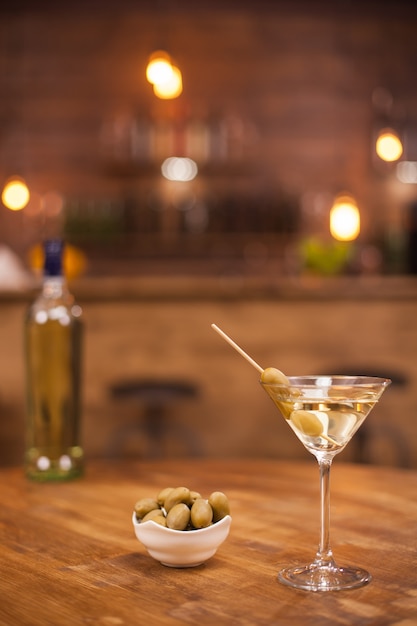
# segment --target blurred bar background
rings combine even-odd
[[[273,365],[289,373],[375,373],[393,377],[394,383],[367,422],[364,438],[343,452],[344,459],[417,467],[416,387],[417,207],[417,8],[413,2],[332,1],[178,1],[16,2],[0,11],[0,189],[14,178],[25,183],[30,195],[20,210],[10,210],[5,194],[0,209],[0,463],[20,463],[24,432],[23,313],[39,282],[39,241],[50,235],[63,235],[70,245],[67,269],[73,291],[84,310],[87,325],[84,380],[84,438],[87,455],[195,455],[299,457],[306,454],[259,388],[256,373],[213,333],[209,323],[216,322],[265,367]],[[159,95],[145,77],[148,60],[162,49],[182,74],[182,91],[173,97]],[[339,204],[351,210],[340,231],[330,230],[330,214]],[[388,151],[380,147],[381,134],[388,139]],[[357,230],[345,230],[353,214]]]

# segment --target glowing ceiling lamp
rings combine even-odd
[[[153,85],[157,83],[164,82],[170,79],[172,75],[172,65],[170,56],[165,51],[159,50],[151,54],[146,70],[146,77],[149,83]]]
[[[4,206],[13,211],[18,211],[24,208],[28,204],[30,197],[30,192],[25,182],[21,179],[17,177],[14,177],[8,181],[3,189],[1,198]]]
[[[146,71],[146,78],[153,86],[154,94],[161,99],[173,99],[179,96],[182,92],[183,88],[181,71],[173,64],[169,54],[162,50],[158,50],[151,55],[148,64]]]
[[[376,141],[376,146],[375,146],[377,155],[383,160],[387,162],[393,162],[398,160],[402,156],[403,150],[402,142],[396,133],[390,129],[383,129],[380,133]]]
[[[337,196],[330,211],[330,231],[332,236],[339,241],[351,241],[356,239],[360,232],[360,213],[355,201],[352,197],[345,195]]]
[[[167,80],[155,83],[153,86],[153,89],[156,96],[162,99],[173,99],[181,95],[183,88],[182,80],[182,76],[180,70],[176,67],[172,65],[172,74]]]

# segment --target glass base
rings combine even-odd
[[[334,591],[361,587],[367,584],[372,580],[372,576],[364,569],[352,567],[339,567],[334,564],[326,565],[313,563],[305,566],[297,566],[283,569],[278,575],[278,580],[282,583],[289,586],[309,591]]]

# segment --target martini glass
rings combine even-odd
[[[308,591],[324,591],[339,590],[360,587],[371,581],[371,575],[366,571],[358,567],[339,567],[334,560],[330,544],[330,494],[329,483],[331,466],[334,457],[343,450],[378,401],[384,391],[391,381],[385,378],[362,376],[301,376],[288,378],[288,383],[261,382],[262,387],[271,398],[306,449],[315,456],[318,462],[320,474],[320,504],[321,522],[319,546],[314,561],[309,564],[286,568],[279,572],[278,577],[279,581],[287,585]]]

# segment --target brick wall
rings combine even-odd
[[[392,2],[377,8],[367,1],[350,9],[349,3],[262,2],[262,7],[245,2],[236,11],[231,3],[202,3],[190,10],[189,2],[163,6],[157,3],[105,2],[96,11],[90,3],[23,3],[24,8],[8,9],[1,14],[0,73],[1,175],[5,177],[17,171],[26,177],[35,196],[52,190],[62,193],[71,206],[81,206],[85,215],[134,202],[136,217],[142,200],[149,192],[164,194],[158,163],[144,164],[129,158],[123,163],[108,161],[101,140],[104,121],[113,116],[132,116],[133,120],[165,118],[180,120],[190,115],[205,119],[211,115],[235,116],[243,123],[245,144],[243,160],[203,170],[191,190],[204,198],[223,194],[233,197],[240,194],[289,195],[304,211],[312,231],[327,229],[327,219],[316,211],[337,192],[347,190],[356,195],[362,209],[364,237],[374,239],[403,226],[403,209],[415,195],[413,186],[397,186],[392,169],[378,169],[372,155],[372,142],[378,123],[398,124],[407,134],[407,158],[416,158],[415,131],[416,94],[414,72],[417,47],[415,35],[416,13],[410,3]],[[156,100],[143,74],[149,53],[162,44],[172,52],[184,75],[184,94],[175,102]],[[39,239],[45,224],[32,215],[20,220],[1,211],[0,224],[5,241],[20,251]],[[141,227],[135,217],[117,251],[120,255],[128,242],[133,253],[138,253]],[[371,97],[378,86],[389,90],[394,99],[385,117]],[[90,241],[85,231],[72,234],[83,244],[101,243],[97,231]]]

